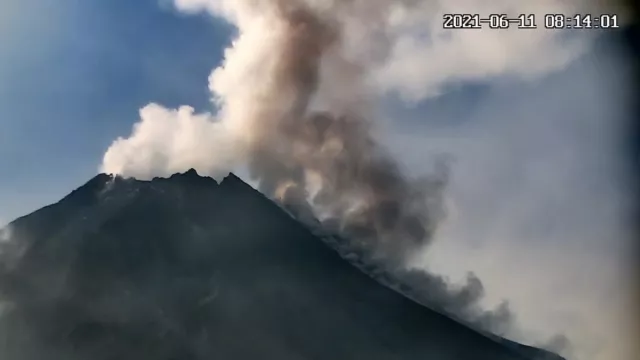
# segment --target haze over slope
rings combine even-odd
[[[269,200],[231,174],[220,185],[193,172],[145,182],[100,175],[58,203],[12,222],[12,240],[3,244],[0,290],[6,304],[0,327],[0,349],[7,360],[64,359],[340,359],[383,359],[498,360],[557,359],[551,354],[495,338],[490,338],[420,305],[383,286],[354,267]]]

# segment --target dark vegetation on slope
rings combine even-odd
[[[501,360],[558,359],[553,354],[504,340],[491,338],[411,300],[364,274],[284,211],[231,173],[221,184],[192,172],[146,182],[100,175],[56,204],[44,208],[11,223],[13,242],[5,245],[0,273],[0,297],[8,302],[0,326],[0,356],[7,360],[109,359],[164,360],[218,359],[372,359]]]

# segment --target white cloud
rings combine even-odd
[[[562,30],[548,30],[544,28],[544,15],[556,13],[568,15],[592,10],[585,1],[559,1],[553,0],[527,1],[494,0],[480,1],[458,0],[450,1],[421,1],[420,10],[394,12],[391,29],[392,39],[391,56],[373,75],[376,83],[385,90],[399,93],[403,98],[414,101],[440,94],[449,85],[471,81],[484,81],[497,77],[512,77],[518,79],[532,79],[561,69],[584,52],[593,33],[587,32],[570,32]],[[521,14],[533,14],[538,26],[536,30],[523,30],[513,26],[506,30],[489,29],[486,25],[482,30],[444,30],[442,19],[444,13],[454,14],[458,13],[478,14],[482,17],[487,17],[491,14],[506,14],[513,18]]]
[[[626,267],[630,233],[623,220],[629,211],[630,189],[621,161],[620,144],[628,103],[622,100],[628,98],[625,59],[610,45],[604,53],[592,54],[567,69],[527,88],[513,84],[493,87],[465,118],[452,121],[448,110],[437,111],[439,102],[431,102],[430,117],[413,114],[423,120],[402,131],[391,126],[390,145],[412,170],[420,171],[430,154],[443,152],[453,155],[452,181],[448,193],[451,212],[419,265],[461,279],[469,269],[475,271],[487,287],[487,303],[495,305],[504,298],[509,300],[521,328],[529,331],[516,335],[519,340],[537,339],[540,343],[556,332],[566,335],[572,343],[574,359],[589,360],[632,359],[634,354],[632,334],[626,322],[636,306],[628,303],[630,281]],[[472,106],[462,100],[459,106]]]

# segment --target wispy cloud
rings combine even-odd
[[[446,120],[453,111],[438,108],[438,102],[431,104],[430,118],[423,119],[415,112],[415,119],[389,128],[389,145],[412,171],[421,172],[428,164],[429,154],[446,153],[453,155],[452,178],[448,193],[449,215],[436,234],[436,241],[419,264],[461,280],[466,270],[475,270],[487,287],[487,303],[496,305],[504,298],[508,299],[524,332],[516,335],[520,339],[538,339],[542,344],[544,336],[557,331],[566,335],[571,344],[573,359],[632,359],[633,351],[625,318],[634,308],[627,302],[629,283],[626,255],[631,234],[625,221],[630,208],[630,185],[620,147],[629,104],[628,63],[612,37],[602,43],[590,54],[564,70],[527,87],[514,84],[494,86],[461,118],[447,125]]]

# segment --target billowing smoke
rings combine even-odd
[[[217,175],[240,163],[248,165],[252,177],[258,180],[262,191],[287,203],[306,204],[309,198],[317,215],[327,218],[351,238],[371,244],[386,257],[398,257],[428,243],[442,213],[441,194],[446,178],[446,171],[431,179],[416,181],[405,178],[398,164],[376,140],[371,127],[376,114],[375,102],[382,91],[396,91],[406,98],[419,99],[436,93],[452,82],[507,74],[528,77],[562,67],[579,52],[584,42],[559,39],[556,32],[542,31],[518,36],[512,31],[442,33],[442,13],[455,10],[444,2],[405,0],[352,0],[348,1],[288,0],[175,0],[176,8],[189,12],[205,10],[234,24],[239,34],[225,54],[224,63],[210,75],[210,89],[219,110],[215,120],[208,114],[194,115],[192,109],[185,107],[173,112],[151,104],[141,111],[141,120],[130,139],[118,139],[106,153],[103,166],[105,172],[141,177],[165,175],[192,167],[209,174]],[[543,1],[544,5],[515,6],[511,1],[497,1],[490,10],[511,14],[538,13],[571,9],[572,2]],[[465,3],[465,10],[480,10],[479,4]]]
[[[318,189],[311,200],[318,210],[339,221],[341,230],[351,233],[353,238],[375,244],[386,255],[407,251],[428,242],[439,213],[438,195],[441,186],[440,182],[414,184],[403,176],[397,164],[372,137],[370,120],[373,114],[364,74],[367,70],[362,64],[350,58],[345,50],[345,27],[355,20],[369,26],[385,19],[397,1],[378,1],[373,3],[347,2],[328,3],[300,1],[234,1],[209,4],[215,12],[236,23],[241,32],[233,47],[227,51],[225,63],[210,76],[212,89],[221,107],[220,122],[206,127],[201,115],[193,117],[191,123],[185,124],[184,117],[190,115],[188,109],[180,109],[176,114],[179,126],[187,126],[206,142],[216,143],[217,129],[222,127],[232,135],[248,164],[251,175],[259,180],[262,191],[269,195],[281,194],[283,202],[306,203],[311,183]],[[134,156],[124,165],[139,168],[139,161],[144,166],[158,167],[158,162],[166,161],[166,168],[176,170],[175,163],[183,164],[188,157],[201,156],[225,158],[211,150],[200,153],[193,152],[192,143],[172,143],[179,158],[158,159],[155,153],[141,155],[137,148],[132,152]],[[127,142],[118,142],[105,156],[105,171],[122,172],[128,168],[115,169],[111,160],[127,153],[127,146],[139,140],[134,139]],[[145,132],[149,122],[143,121],[137,130],[144,138],[151,131],[148,141],[163,142],[167,131],[152,132],[160,126]],[[153,125],[166,122],[161,110],[152,105],[142,111],[142,118],[153,117]],[[207,165],[198,163],[198,168],[210,170]]]
[[[422,289],[423,297],[461,316],[496,331],[511,318],[506,304],[491,312],[481,312],[477,305],[483,290],[480,280],[471,276],[466,286],[454,288],[439,276],[397,269],[399,264],[417,249],[429,243],[444,212],[442,198],[448,174],[446,165],[426,179],[410,179],[403,175],[401,167],[377,140],[374,127],[378,103],[382,95],[397,95],[404,100],[415,101],[437,95],[461,81],[475,81],[498,77],[532,78],[562,68],[582,52],[586,39],[552,31],[493,30],[443,31],[442,13],[473,13],[536,14],[540,28],[545,13],[575,13],[583,2],[550,0],[531,2],[503,0],[479,1],[377,0],[175,0],[176,9],[189,13],[205,11],[236,26],[238,32],[222,63],[210,76],[210,89],[218,111],[216,115],[195,113],[188,106],[173,111],[154,104],[141,109],[141,120],[129,138],[116,140],[104,156],[102,171],[140,178],[166,175],[193,167],[201,172],[216,176],[244,164],[264,193],[299,211],[311,211],[329,228],[335,229],[353,242],[352,246],[365,251],[376,261],[381,259],[412,287]]]

